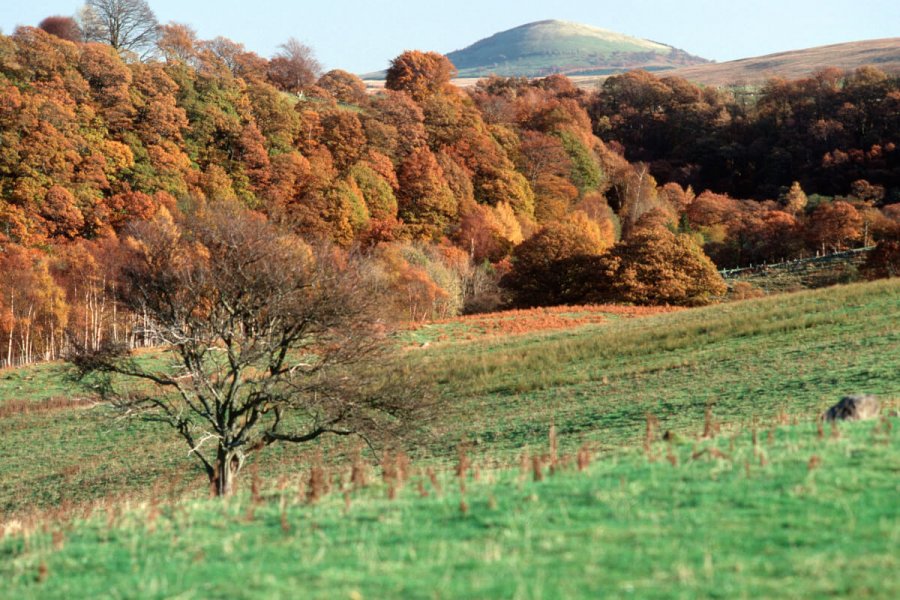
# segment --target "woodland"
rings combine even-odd
[[[365,257],[370,281],[388,301],[397,320],[422,321],[503,308],[598,302],[649,305],[703,305],[725,297],[726,287],[717,270],[878,245],[865,272],[873,277],[894,275],[900,263],[900,80],[868,66],[849,73],[829,68],[801,81],[772,80],[760,89],[702,88],[682,79],[638,71],[610,77],[595,91],[582,90],[561,74],[539,79],[489,77],[467,90],[450,84],[456,70],[447,58],[434,52],[406,51],[391,62],[385,89],[372,94],[358,77],[340,69],[323,73],[311,50],[291,39],[269,60],[226,38],[201,40],[188,25],[164,24],[137,44],[93,34],[68,17],[51,17],[37,27],[22,26],[0,40],[0,366],[57,358],[73,345],[98,348],[109,339],[133,347],[154,344],[146,314],[115,301],[122,273],[136,254],[135,228],[145,221],[177,232],[191,216],[238,204],[311,245],[327,245],[336,256]]]

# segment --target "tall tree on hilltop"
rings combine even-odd
[[[321,66],[312,49],[293,37],[279,47],[279,51],[269,63],[267,75],[269,80],[275,87],[287,92],[299,92],[315,83],[321,71]]]
[[[317,85],[327,91],[338,101],[348,104],[361,105],[365,103],[367,99],[365,83],[358,77],[346,71],[336,69],[326,73],[319,78]]]
[[[86,40],[108,44],[120,52],[132,52],[141,57],[153,51],[158,35],[159,24],[155,15],[145,0],[88,0],[81,11],[81,24]]]

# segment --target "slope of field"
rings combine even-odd
[[[794,79],[808,76],[817,70],[827,67],[836,67],[846,70],[853,70],[865,65],[874,66],[889,74],[900,74],[900,37],[838,44],[792,51],[719,63],[681,67],[667,73],[667,75],[679,76],[694,82],[709,85],[750,85],[761,84],[771,77]]]
[[[523,446],[542,443],[552,422],[559,430],[564,450],[588,442],[604,454],[641,445],[646,412],[658,416],[661,428],[691,436],[702,430],[707,405],[724,426],[770,421],[786,413],[799,420],[809,420],[845,393],[871,392],[892,400],[900,397],[900,280],[888,280],[635,318],[609,314],[602,322],[500,337],[480,335],[484,324],[470,318],[458,320],[448,336],[446,325],[414,332],[400,343],[418,347],[407,354],[436,386],[438,413],[425,438],[407,449],[410,454],[439,468],[453,458],[462,438],[472,443],[472,453],[497,463],[512,462]],[[167,494],[204,493],[203,474],[190,459],[183,443],[158,423],[114,419],[108,408],[85,397],[88,392],[66,381],[63,365],[45,365],[0,373],[0,513],[8,516],[63,506],[81,506],[109,496],[143,498],[161,489]],[[260,455],[259,472],[264,478],[292,474],[308,465],[315,448],[277,444]],[[143,355],[141,360],[169,361],[164,353]],[[341,457],[339,446],[327,455]]]
[[[635,596],[645,598],[807,598],[840,597],[895,598],[900,594],[899,516],[896,507],[900,461],[899,419],[884,419],[817,433],[815,425],[735,430],[712,440],[650,441],[646,452],[627,451],[589,465],[582,450],[579,471],[568,456],[540,458],[522,460],[526,468],[514,470],[463,469],[463,477],[428,475],[416,470],[399,490],[395,480],[355,490],[346,482],[327,495],[301,474],[225,501],[153,501],[138,507],[111,503],[83,520],[64,513],[38,523],[15,525],[0,542],[0,598],[142,597],[165,598],[554,598]]]

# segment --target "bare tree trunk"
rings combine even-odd
[[[22,334],[22,348],[23,364],[30,364],[31,360],[32,336],[31,336],[33,324],[34,305],[30,305],[27,313],[26,326]]]
[[[15,307],[14,296],[11,292],[10,297],[10,310],[12,317],[11,324],[9,332],[9,336],[7,352],[7,366],[12,366],[12,362],[13,340],[16,322],[15,313]]]
[[[244,454],[239,450],[229,450],[220,445],[217,452],[214,472],[211,475],[211,486],[216,496],[230,496],[236,489],[237,476],[240,471],[244,461]]]

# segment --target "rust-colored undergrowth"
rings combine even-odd
[[[567,306],[521,309],[470,315],[411,326],[411,331],[417,331],[427,327],[438,327],[439,331],[435,341],[470,340],[488,337],[498,337],[525,334],[543,331],[562,330],[592,324],[604,323],[611,319],[641,317],[676,311],[677,307],[660,306],[654,307],[611,305],[586,305],[582,306]]]

